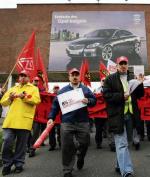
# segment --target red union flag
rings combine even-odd
[[[43,80],[46,91],[48,91],[48,78],[46,70],[44,64],[43,59],[41,55],[40,49],[38,47],[37,52],[37,56],[36,67],[37,71],[41,71],[41,75]]]
[[[89,64],[87,59],[84,59],[82,62],[80,70],[80,80],[83,84],[87,86],[91,86],[90,77],[89,68]]]
[[[18,60],[17,67],[18,69],[19,67],[20,71],[24,70],[28,70],[31,71],[35,69],[34,66],[33,62],[33,58],[31,57],[29,58],[21,58]]]
[[[107,78],[105,77],[109,75],[109,72],[103,62],[100,62],[99,68],[100,80],[104,78]]]
[[[29,75],[30,75],[30,79],[32,79],[35,75],[36,71],[35,60],[34,52],[35,44],[35,32],[33,32],[29,39],[23,48],[17,59],[16,68],[19,74],[22,70],[24,70],[28,71]]]

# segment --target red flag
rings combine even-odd
[[[36,71],[34,51],[35,45],[35,32],[33,32],[29,39],[23,48],[17,59],[16,68],[19,74],[22,70],[26,70],[29,74],[31,81],[32,79],[35,75]]]
[[[100,68],[99,73],[100,71],[100,80],[105,79],[103,78],[107,78],[105,77],[109,75],[109,72],[103,62],[100,62],[99,70]]]
[[[84,59],[82,62],[80,70],[80,81],[84,83],[83,84],[87,86],[91,86],[90,77],[89,68],[89,64],[87,59]]]
[[[46,91],[48,91],[48,78],[46,70],[44,64],[43,59],[41,55],[40,49],[38,47],[37,54],[37,61],[36,68],[37,66],[37,71],[41,73],[41,76],[43,80],[43,83],[45,87]]]

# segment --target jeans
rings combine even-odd
[[[7,129],[3,129],[4,137],[3,136],[4,140],[2,151],[2,156],[3,166],[6,167],[12,166],[13,164],[17,167],[21,166],[23,165],[25,161],[26,147],[27,142],[30,131],[28,130],[21,129],[17,129],[5,128]],[[14,149],[14,153],[13,151]]]
[[[131,119],[130,115],[126,114],[124,118],[125,122],[124,131],[122,134],[116,134],[114,135],[116,150],[117,160],[120,170],[122,177],[124,177],[129,173],[133,173],[133,166],[131,160],[130,154],[129,152],[128,145],[127,130],[129,135],[131,135],[133,134],[129,131],[132,131]],[[130,137],[129,138],[130,140]]]

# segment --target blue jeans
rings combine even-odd
[[[132,164],[130,155],[128,147],[128,143],[127,132],[126,130],[130,130],[128,128],[130,127],[131,121],[130,122],[131,118],[131,117],[128,116],[130,115],[125,115],[124,119],[125,121],[124,132],[121,134],[115,134],[114,137],[116,149],[117,160],[120,170],[122,177],[126,176],[126,174],[131,173],[133,173],[133,166]]]

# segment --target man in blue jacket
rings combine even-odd
[[[74,68],[69,71],[69,79],[70,83],[66,86],[61,89],[58,93],[58,95],[68,92],[75,89],[81,88],[83,92],[84,96],[84,97],[81,101],[82,103],[86,105],[86,106],[76,110],[67,113],[62,115],[61,120],[62,118],[61,128],[61,132],[62,152],[62,161],[63,167],[64,177],[72,177],[72,172],[75,161],[75,155],[77,154],[78,159],[77,160],[77,167],[80,171],[83,167],[84,163],[84,158],[86,154],[88,147],[90,138],[89,129],[89,118],[87,106],[94,106],[96,103],[96,99],[92,92],[91,92],[89,88],[80,83],[80,73],[78,69]],[[57,96],[54,100],[51,111],[49,115],[49,119],[48,124],[51,124],[55,118],[60,108]],[[76,97],[76,95],[73,96]]]

